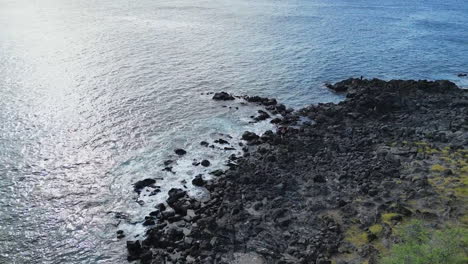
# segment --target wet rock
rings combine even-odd
[[[464,77],[468,76],[468,74],[466,73],[460,73],[456,76],[460,77]]]
[[[209,143],[205,141],[202,141],[201,143],[200,141],[200,145],[205,146],[203,147],[208,147],[209,145]]]
[[[169,205],[173,204],[174,203],[186,195],[186,192],[181,189],[173,188],[171,189],[170,189],[168,193],[169,197],[166,201]]]
[[[267,106],[276,105],[277,103],[276,99],[269,99],[263,102],[263,104]]]
[[[150,214],[149,215],[153,217],[157,217],[162,213],[158,210],[150,212]]]
[[[151,218],[146,219],[143,223],[143,226],[146,226],[155,225],[155,221]]]
[[[139,181],[134,184],[134,191],[138,193],[140,193],[143,188],[151,186],[156,183],[156,180],[148,178],[149,179],[146,179]]]
[[[270,118],[270,115],[266,112],[262,110],[258,110],[259,115],[253,119],[256,121],[262,121],[267,119]]]
[[[216,170],[209,173],[215,176],[220,176],[224,174],[224,171],[222,170]]]
[[[259,136],[252,132],[247,131],[243,133],[242,138],[242,139],[247,141],[251,141],[255,140],[259,138]]]
[[[225,92],[217,92],[219,93],[215,93],[212,99],[215,100],[227,101],[228,100],[234,100],[235,98],[231,95]]]
[[[141,264],[150,264],[153,262],[151,262],[153,258],[153,254],[152,252],[148,250],[148,251],[143,252],[140,257]]]
[[[117,233],[117,238],[120,239],[124,238],[125,236],[124,231],[123,230],[119,230],[115,233]]]
[[[219,140],[215,140],[214,142],[220,144],[229,144],[229,142],[223,139],[217,139]]]
[[[162,191],[158,188],[152,191],[151,192],[149,195],[149,196],[153,196],[159,193],[160,192]]]
[[[177,149],[174,151],[177,155],[181,156],[186,154],[187,152],[183,149]]]
[[[202,175],[198,175],[192,180],[192,184],[195,186],[203,186],[205,184],[205,180],[204,182]]]
[[[159,210],[161,212],[166,210],[166,206],[162,203],[160,203],[154,207]]]
[[[282,122],[282,119],[280,118],[275,118],[271,120],[270,123],[274,124],[278,124]]]
[[[166,166],[163,170],[163,171],[174,172],[172,171],[173,167],[169,166],[167,167]]]
[[[129,261],[139,259],[139,257],[142,252],[140,241],[136,240],[138,241],[127,241],[127,248],[129,255],[128,257]]]
[[[211,163],[207,160],[203,160],[201,163],[202,166],[207,167],[211,165]]]

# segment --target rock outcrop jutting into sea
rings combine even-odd
[[[209,191],[211,198],[201,201],[191,198],[181,189],[171,189],[166,205],[158,205],[159,209],[151,215],[156,223],[147,233],[143,241],[128,241],[129,260],[139,259],[144,263],[241,263],[358,263],[376,263],[380,253],[391,247],[396,239],[393,230],[400,223],[412,218],[423,219],[436,226],[446,222],[458,222],[466,225],[468,158],[468,90],[461,89],[449,81],[393,81],[349,79],[329,86],[334,91],[346,93],[346,99],[342,103],[313,105],[291,113],[281,106],[282,118],[275,120],[277,131],[267,131],[263,136],[247,132],[243,136],[247,146],[243,157],[236,159],[237,164],[212,180],[205,181],[199,177],[194,180]],[[265,101],[265,106],[277,104],[275,100],[250,97],[250,102]],[[224,100],[234,100],[232,96],[223,93]],[[313,121],[299,123],[304,117]],[[261,118],[266,118],[266,113],[260,113]]]

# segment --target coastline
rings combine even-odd
[[[210,192],[210,198],[201,201],[191,198],[181,189],[171,189],[166,203],[150,214],[148,219],[154,221],[154,225],[148,229],[146,238],[141,241],[128,241],[129,260],[140,259],[142,263],[361,263],[376,263],[384,251],[389,249],[398,239],[393,231],[402,223],[411,219],[422,219],[436,226],[451,223],[465,225],[467,200],[466,187],[466,168],[468,137],[468,90],[461,89],[449,81],[393,81],[349,79],[327,87],[346,94],[346,100],[337,104],[328,103],[309,106],[294,112],[272,99],[246,96],[247,101],[265,106],[266,111],[253,119],[269,119],[272,112],[282,116],[273,120],[277,125],[277,132],[268,131],[261,135],[244,133],[245,144],[243,157],[232,157],[230,169],[224,172],[218,171],[211,181],[196,181]],[[224,94],[222,100],[238,100],[232,96]],[[376,225],[379,232],[374,232]]]

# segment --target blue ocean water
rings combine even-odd
[[[324,88],[322,84],[353,76],[417,79],[448,79],[468,88],[468,78],[458,77],[457,73],[468,72],[468,2],[461,0],[333,0],[271,0],[249,1],[241,0],[171,1],[75,0],[0,0],[0,263],[125,263],[125,242],[115,238],[116,229],[124,229],[129,239],[143,231],[140,222],[154,202],[164,200],[166,191],[200,172],[191,165],[193,159],[208,158],[217,166],[222,166],[223,150],[204,151],[197,144],[202,140],[214,140],[228,133],[235,139],[246,129],[260,131],[270,128],[268,123],[250,124],[248,116],[255,111],[255,107],[230,108],[212,100],[205,92],[225,90],[232,93],[274,97],[289,106],[300,107],[311,103],[339,101],[339,97]],[[137,197],[131,184],[146,177],[161,177],[161,193],[151,197]],[[187,157],[178,160],[175,174],[162,172],[162,162],[170,157],[177,146],[189,150]],[[194,195],[203,195],[203,191],[187,186]],[[127,219],[117,219],[115,215],[126,215]],[[143,206],[137,200],[147,201]]]

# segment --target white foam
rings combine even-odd
[[[208,195],[207,189],[195,186],[191,183],[194,177],[201,174],[204,180],[209,180],[214,176],[209,173],[219,169],[224,170],[229,169],[226,165],[230,155],[242,156],[243,152],[240,144],[242,134],[246,131],[250,131],[260,135],[266,131],[274,129],[274,125],[270,123],[270,119],[254,123],[251,116],[257,116],[260,109],[265,111],[264,107],[245,102],[242,98],[228,102],[216,102],[217,106],[222,109],[211,118],[204,120],[205,122],[191,129],[199,133],[188,135],[184,132],[174,136],[172,141],[166,145],[166,149],[162,149],[154,153],[152,148],[139,151],[137,156],[133,157],[119,168],[119,175],[124,171],[129,174],[138,175],[130,178],[133,182],[128,184],[129,192],[134,182],[148,178],[157,178],[156,184],[159,188],[160,192],[155,195],[150,195],[156,188],[148,187],[143,189],[140,195],[133,194],[135,204],[126,209],[130,220],[120,223],[119,228],[125,231],[129,238],[139,234],[144,234],[144,227],[140,224],[133,224],[136,222],[141,223],[146,215],[155,210],[154,205],[164,203],[168,196],[168,191],[173,188],[180,188],[187,191],[190,196],[200,198]],[[194,161],[199,162],[206,159],[211,163],[207,168],[201,165],[193,166]],[[172,172],[162,170],[166,167],[163,164],[165,160],[174,160],[168,167],[172,167]],[[180,157],[173,152],[176,148],[182,148],[188,152]],[[225,139],[229,144],[213,143],[218,139]],[[201,146],[200,141],[207,141],[211,147]],[[231,147],[235,150],[224,150],[224,147]],[[136,201],[143,202],[140,206]]]

